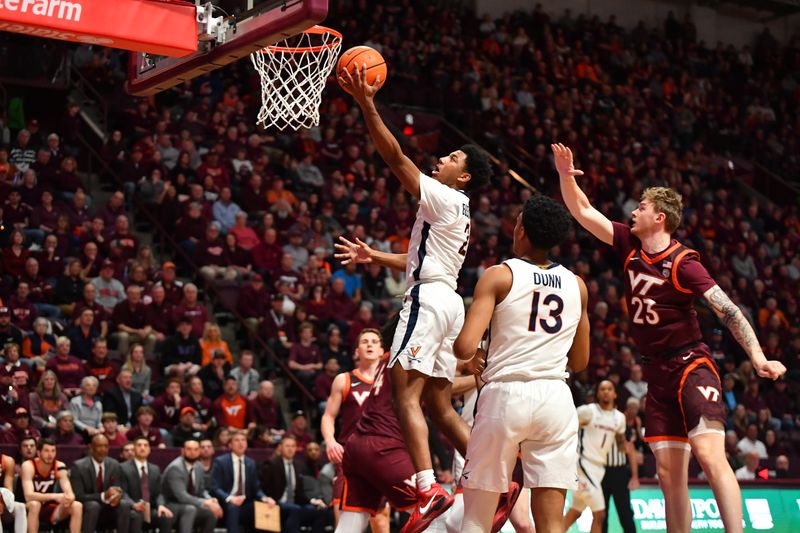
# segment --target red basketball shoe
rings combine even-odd
[[[437,483],[434,483],[429,490],[423,493],[418,491],[418,503],[408,521],[402,529],[400,533],[420,533],[426,530],[432,521],[447,511],[454,501],[454,498]]]
[[[498,504],[498,507],[492,524],[491,533],[495,533],[499,532],[508,519],[512,511],[521,492],[521,487],[517,482],[511,481],[508,492],[501,494]]]

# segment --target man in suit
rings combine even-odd
[[[125,432],[134,424],[136,411],[142,406],[142,398],[141,394],[132,389],[132,374],[130,370],[123,369],[119,371],[116,379],[117,385],[108,390],[104,395],[102,401],[103,407],[105,412],[114,412],[117,416],[120,431]]]
[[[122,488],[125,494],[133,501],[132,510],[141,516],[142,521],[150,524],[150,529],[156,529],[161,533],[170,533],[174,516],[173,512],[166,506],[164,497],[161,491],[162,477],[159,467],[148,461],[151,449],[148,439],[142,435],[134,440],[134,459],[121,463],[122,483]],[[146,518],[146,513],[150,514]]]
[[[203,533],[212,533],[217,520],[222,517],[223,512],[216,499],[212,498],[207,491],[197,461],[200,451],[199,441],[190,439],[185,442],[180,456],[171,462],[165,470],[162,485],[162,491],[168,509],[175,515],[173,519],[178,521],[178,533],[190,533],[195,526]]]
[[[285,435],[277,451],[277,457],[265,464],[262,470],[262,484],[265,488],[266,495],[278,502],[281,510],[281,521],[284,533],[299,533],[301,526],[312,526],[312,533],[322,533],[327,523],[332,521],[332,515],[322,500],[315,498],[310,500],[305,493],[301,474],[294,462],[294,457],[297,450],[297,441],[293,435]]]
[[[70,477],[75,495],[77,500],[83,503],[83,533],[94,533],[102,516],[102,524],[116,524],[116,530],[121,533],[141,531],[141,514],[131,512],[132,501],[120,488],[121,476],[120,465],[116,460],[108,457],[108,439],[99,433],[92,438],[89,449],[89,455],[74,462],[70,470]]]
[[[235,430],[232,434],[230,443],[231,453],[219,456],[214,461],[211,473],[211,493],[221,504],[225,511],[226,527],[229,533],[239,533],[241,524],[246,525],[248,529],[253,529],[255,520],[254,509],[255,499],[275,505],[275,500],[267,497],[263,492],[258,478],[256,464],[254,460],[244,455],[247,449],[247,440],[245,432],[241,430]]]

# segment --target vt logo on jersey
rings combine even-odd
[[[635,273],[629,269],[628,271],[632,291],[638,294],[645,295],[654,285],[657,286],[663,285],[667,280],[639,272]],[[641,290],[637,290],[637,287],[643,283],[643,286]]]
[[[707,400],[712,402],[716,402],[719,397],[719,391],[712,386],[697,386],[697,388],[700,392],[705,398]]]
[[[36,492],[43,493],[50,492],[51,487],[54,485],[55,481],[56,480],[51,479],[47,480],[34,480],[34,487]]]
[[[351,393],[354,398],[359,406],[362,406],[365,400],[369,397],[370,391],[352,391]]]
[[[233,405],[225,407],[225,409],[228,415],[232,416],[236,416],[242,407],[241,405]]]

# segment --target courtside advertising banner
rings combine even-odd
[[[800,533],[800,487],[764,487],[742,486],[744,532],[753,532],[766,531],[778,533]],[[638,532],[666,532],[663,496],[659,488],[652,486],[645,486],[631,492],[631,505],[633,510],[635,524]],[[717,504],[709,487],[690,486],[690,496],[693,516],[692,531],[725,532]],[[567,533],[586,533],[590,531],[592,516],[588,507],[577,522],[569,529]],[[622,532],[613,500],[609,503],[609,533]],[[509,521],[502,529],[502,533],[513,533],[514,530]]]
[[[176,0],[0,0],[0,30],[45,38],[99,45],[177,57],[184,56],[197,51],[197,37],[196,8],[194,3]]]

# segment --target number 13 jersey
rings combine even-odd
[[[489,329],[486,367],[482,375],[485,382],[506,381],[528,381],[538,379],[566,379],[567,354],[572,345],[582,311],[579,285],[574,274],[563,266],[555,263],[546,268],[541,267],[522,259],[514,258],[502,263],[512,271],[513,279],[510,291],[504,300],[496,305]]]

